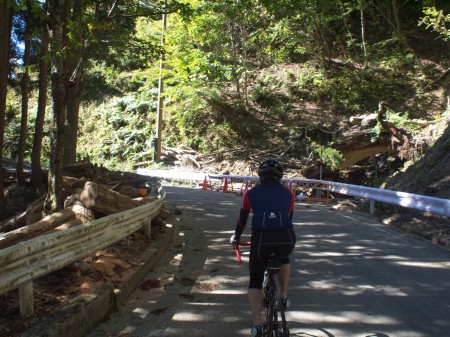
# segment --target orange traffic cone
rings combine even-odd
[[[228,192],[228,177],[223,178],[225,179],[225,180],[224,184],[223,189],[222,191],[224,192]]]

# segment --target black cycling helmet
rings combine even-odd
[[[258,170],[258,176],[266,178],[271,177],[275,178],[279,180],[283,177],[283,168],[282,166],[277,160],[273,159],[268,159],[260,164]]]

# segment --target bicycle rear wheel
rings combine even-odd
[[[290,337],[290,333],[288,327],[287,328],[287,323],[285,315],[285,312],[283,307],[281,307],[280,310],[281,322],[278,323],[278,333],[277,337]]]
[[[270,296],[265,300],[267,305],[265,309],[265,322],[263,330],[263,337],[276,337],[276,331],[275,327],[276,321],[274,321],[274,316],[275,312],[274,308],[275,304],[274,297]]]

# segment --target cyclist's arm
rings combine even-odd
[[[239,217],[235,228],[235,236],[236,240],[238,240],[242,234],[246,226],[247,221],[250,213],[251,207],[250,201],[249,201],[247,192],[246,194],[245,192],[243,199],[242,205],[240,211]]]
[[[294,208],[296,198],[295,193],[292,193],[291,203],[289,217],[290,215],[291,222],[293,218]]]
[[[242,208],[241,208],[238,221],[235,228],[235,238],[238,240],[241,236],[244,230],[249,216],[250,210],[246,210]]]

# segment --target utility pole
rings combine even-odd
[[[154,139],[155,146],[154,161],[157,163],[159,163],[161,159],[161,151],[162,129],[162,122],[163,104],[163,100],[162,96],[163,92],[163,65],[165,56],[164,49],[164,43],[165,39],[164,35],[166,27],[166,16],[167,0],[165,0],[164,5],[164,12],[162,15],[162,20],[161,43],[161,51],[160,64],[159,75],[158,98],[157,112],[156,135],[156,139]]]

